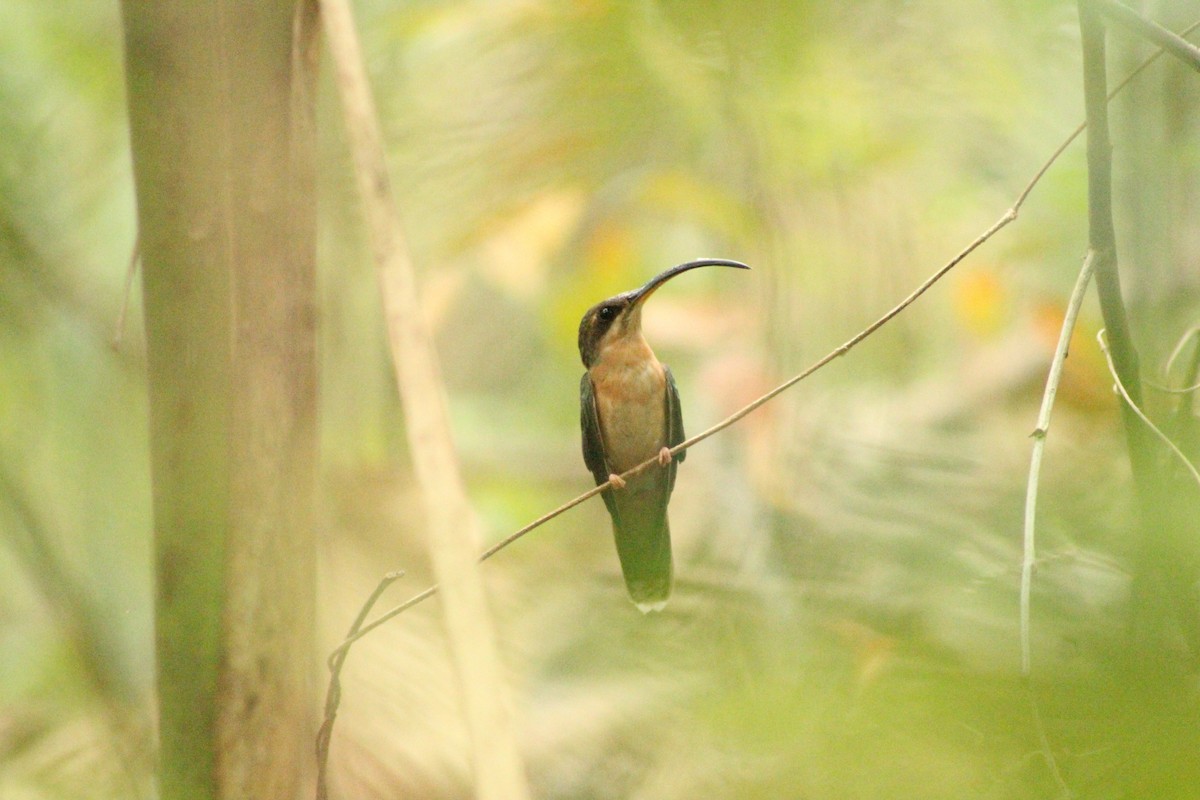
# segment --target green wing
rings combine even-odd
[[[582,447],[585,464],[592,473],[597,486],[608,481],[611,470],[606,460],[592,383],[588,374],[584,373],[581,379],[580,388]],[[602,496],[611,516],[616,513],[614,500],[610,491],[604,491]]]
[[[668,421],[667,440],[667,446],[672,448],[681,443],[687,438],[684,431],[679,393],[670,368],[664,365],[666,381],[665,401],[666,405],[666,417]],[[684,461],[687,453],[685,449],[677,454],[668,468],[668,495],[673,489],[678,464]]]

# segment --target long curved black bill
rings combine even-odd
[[[652,279],[639,289],[635,291],[632,300],[635,305],[642,302],[667,281],[682,273],[696,268],[710,266],[720,266],[750,270],[749,266],[741,262],[727,259],[698,259],[677,265],[661,273]]]

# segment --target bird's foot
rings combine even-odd
[[[625,480],[617,474],[614,473],[609,475],[608,479],[614,488],[619,489],[624,489],[627,485]]]
[[[659,452],[657,458],[659,465],[665,468],[670,464],[673,458],[669,448],[663,446]]]

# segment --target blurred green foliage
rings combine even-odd
[[[1127,595],[1140,567],[1123,440],[1089,305],[1068,363],[1044,467],[1034,605],[1034,677],[1027,688],[1018,674],[1017,591],[1024,484],[1041,382],[1086,238],[1083,149],[1076,144],[1044,179],[1017,221],[903,316],[839,362],[690,454],[672,504],[680,586],[666,614],[642,619],[623,598],[604,511],[590,502],[490,561],[487,571],[520,706],[523,744],[540,798],[805,797],[1193,797],[1198,783],[1195,607],[1165,605],[1151,650],[1132,628]],[[1082,115],[1076,18],[1073,2],[666,2],[602,0],[393,3],[357,3],[403,211],[442,357],[459,445],[474,499],[495,539],[589,486],[578,451],[576,323],[586,306],[699,254],[741,258],[756,268],[746,275],[691,273],[648,306],[647,335],[680,380],[688,429],[698,431],[850,337],[997,218]],[[142,354],[136,312],[119,351],[109,348],[134,235],[116,4],[0,0],[0,419],[0,796],[27,798],[151,796],[152,695],[148,488]],[[329,76],[321,91],[323,622],[331,646],[383,570],[405,567],[413,592],[427,579],[398,405]],[[1181,386],[1192,349],[1165,375],[1166,358],[1197,317],[1199,81],[1164,58],[1113,104],[1119,238],[1124,286],[1147,380]],[[433,603],[381,629],[352,654],[334,749],[335,787],[342,797],[461,796],[467,783],[463,732]],[[1112,35],[1112,75],[1134,66],[1148,48]],[[1195,586],[1196,544],[1185,539],[1163,552]],[[1192,3],[1153,3],[1154,18],[1181,29]],[[1181,396],[1149,391],[1151,413],[1167,422]]]

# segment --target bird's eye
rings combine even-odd
[[[612,306],[603,306],[598,313],[600,319],[606,321],[610,321],[616,316],[616,308]]]

